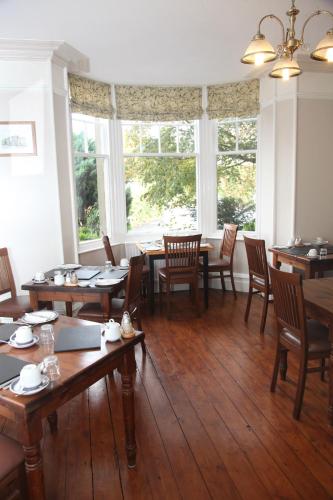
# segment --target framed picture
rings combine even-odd
[[[35,122],[31,121],[0,121],[0,156],[25,156],[29,155],[32,156],[37,155],[36,132]]]

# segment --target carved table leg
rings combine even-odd
[[[47,416],[47,420],[48,420],[51,433],[53,434],[57,432],[57,428],[58,416],[56,411]]]
[[[22,438],[22,443],[25,460],[25,467],[27,479],[28,498],[32,500],[44,500],[45,498],[42,456],[40,446],[40,441],[42,437],[42,426],[41,419],[37,416],[29,416],[22,424],[22,429],[23,433]]]
[[[331,322],[330,327],[330,346],[329,369],[329,395],[328,414],[328,421],[330,425],[333,425],[333,325]]]
[[[72,317],[72,302],[66,302],[65,304],[66,312],[66,316]]]
[[[135,430],[134,400],[133,379],[133,374],[136,368],[134,354],[134,348],[131,351],[125,354],[120,370],[122,382],[122,389],[123,409],[125,430],[126,442],[126,450],[128,465],[129,468],[134,468],[136,465],[136,453]]]

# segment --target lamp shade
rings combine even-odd
[[[241,62],[247,64],[254,64],[259,65],[263,63],[275,60],[277,56],[274,49],[270,43],[265,39],[265,36],[259,33],[254,36],[246,50],[243,57],[242,56]]]
[[[280,78],[288,81],[290,77],[298,76],[302,72],[296,60],[290,58],[287,54],[283,54],[275,64],[272,70],[269,75],[274,78]]]
[[[333,29],[328,31],[326,35],[319,43],[315,49],[311,54],[311,58],[315,60],[322,61],[333,62]]]

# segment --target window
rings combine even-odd
[[[79,242],[101,238],[102,231],[106,232],[107,224],[106,201],[108,158],[106,153],[108,149],[107,144],[108,140],[107,135],[107,120],[95,118],[78,114],[72,114],[72,132],[74,163],[74,173],[76,194],[77,220],[79,238]]]
[[[127,228],[128,233],[158,235],[166,231],[196,230],[197,226],[196,199],[196,165],[197,161],[196,146],[196,125],[195,121],[185,122],[132,122],[122,122],[124,162],[125,166]]]
[[[223,229],[223,223],[233,223],[238,224],[240,230],[249,231],[254,231],[256,227],[256,161],[257,139],[257,120],[253,118],[249,119],[228,119],[217,122],[217,229]]]

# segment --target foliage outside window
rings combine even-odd
[[[240,230],[249,231],[254,231],[256,226],[256,162],[257,136],[256,119],[226,119],[217,123],[217,229],[223,229],[224,223],[233,223],[238,224]]]
[[[196,171],[195,122],[132,122],[122,122],[124,159],[125,167],[127,225],[128,232],[139,234],[159,234],[163,232],[193,230],[197,229],[196,196]]]
[[[108,158],[105,152],[107,148],[106,142],[107,138],[107,129],[106,120],[94,118],[78,114],[72,114],[72,132],[74,163],[74,173],[76,193],[77,219],[79,238],[79,242],[101,238],[102,231],[106,232],[105,185],[106,187],[106,171]]]

